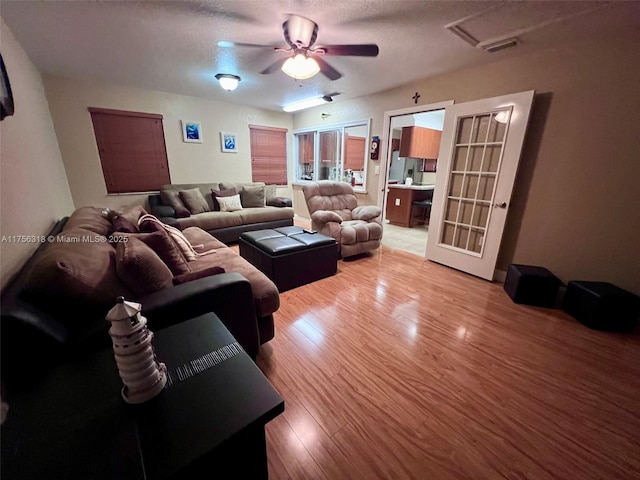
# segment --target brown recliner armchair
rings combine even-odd
[[[312,228],[325,235],[333,237],[338,243],[342,257],[347,257],[378,248],[381,242],[383,232],[380,207],[374,206],[358,206],[352,186],[344,182],[320,181],[318,182],[309,182],[303,186],[303,191],[312,221]]]

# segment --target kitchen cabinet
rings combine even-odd
[[[402,127],[402,132],[399,155],[401,157],[407,157],[433,159],[437,159],[439,152],[442,132],[437,130],[416,126]]]
[[[345,156],[344,169],[350,169],[356,171],[360,171],[364,170],[365,142],[366,138],[362,137],[352,136],[345,133]]]
[[[320,133],[320,161],[327,163],[336,163],[337,157],[338,135],[338,131],[324,131]]]
[[[418,186],[412,187],[401,185],[388,185],[388,192],[385,213],[385,217],[391,224],[406,227],[411,227],[411,222],[413,207],[413,202],[422,200],[431,199],[433,195],[433,186],[427,187]]]
[[[391,150],[394,151],[399,151],[400,147],[400,139],[398,138],[393,138],[392,141],[392,146]]]
[[[314,160],[314,133],[307,133],[309,134],[299,135],[298,138],[298,145],[299,149],[298,156],[299,162],[305,164],[313,164]]]

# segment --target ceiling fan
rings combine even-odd
[[[333,81],[342,77],[341,73],[324,60],[321,56],[355,56],[374,57],[378,55],[379,49],[376,44],[358,44],[314,46],[318,33],[318,25],[310,19],[297,15],[289,15],[288,19],[282,25],[285,40],[289,48],[271,47],[276,51],[290,53],[270,65],[260,73],[269,74],[281,69],[290,76],[298,80],[309,78],[320,72]]]

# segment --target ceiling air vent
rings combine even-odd
[[[465,30],[458,24],[460,22],[455,22],[445,26],[446,30],[447,29],[470,45],[474,47],[480,42],[468,32]]]
[[[513,47],[518,44],[518,39],[514,37],[503,39],[498,41],[484,42],[479,43],[477,46],[490,53],[493,53],[504,49]]]

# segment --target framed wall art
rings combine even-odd
[[[236,134],[232,133],[224,132],[220,132],[221,142],[221,146],[222,152],[230,152],[237,153],[237,139]]]
[[[191,143],[202,143],[202,128],[200,122],[188,121],[183,120],[181,123],[182,125],[183,141]]]

